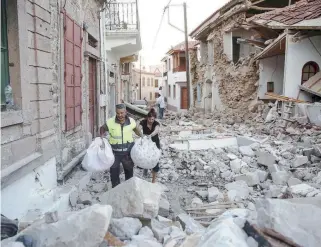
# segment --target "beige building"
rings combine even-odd
[[[1,68],[1,171],[1,212],[9,218],[21,218],[29,210],[35,210],[46,211],[62,207],[63,202],[69,204],[64,198],[73,188],[57,189],[57,180],[62,181],[72,168],[80,162],[91,140],[97,133],[98,127],[106,118],[106,101],[100,99],[102,95],[107,94],[100,62],[100,10],[103,6],[103,0],[59,0],[55,1],[27,0],[1,0],[1,48],[2,57]]]
[[[155,97],[156,90],[155,89],[155,75],[153,72],[149,72],[145,70],[143,70],[133,69],[132,71],[134,84],[137,88],[137,94],[136,92],[137,98],[135,99],[142,99],[146,98],[147,101],[151,101],[152,102],[156,100]],[[158,83],[157,80],[156,83]]]

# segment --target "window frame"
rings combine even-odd
[[[173,99],[176,99],[176,85],[173,85]]]
[[[145,77],[143,77],[142,80],[142,87],[145,87]]]
[[[168,85],[168,97],[171,97],[171,85]]]
[[[310,62],[305,63],[302,68],[301,75],[301,85],[303,84],[316,74],[320,71],[320,67],[319,66],[316,62],[312,61],[308,61]],[[310,71],[310,66],[314,67],[315,71],[315,73]],[[304,72],[304,69],[308,66],[309,66],[309,70],[308,72]],[[304,74],[308,74],[308,79],[305,80],[303,77],[304,77]],[[310,75],[312,76],[309,76]]]

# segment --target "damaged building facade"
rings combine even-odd
[[[292,5],[288,6],[289,1],[261,1],[257,2],[245,1],[231,1],[215,12],[199,26],[191,32],[190,36],[199,41],[198,49],[191,57],[191,81],[194,92],[194,106],[205,111],[221,110],[226,108],[243,110],[254,105],[259,100],[273,100],[267,93],[285,96],[304,101],[312,102],[318,99],[315,93],[311,93],[311,84],[315,85],[316,79],[308,85],[304,84],[312,77],[316,75],[320,68],[321,51],[320,24],[320,8],[321,2],[317,0],[303,0],[301,1],[292,1]]]
[[[51,210],[47,207],[60,207],[65,199],[63,195],[69,191],[57,191],[57,181],[62,181],[75,165],[79,163],[92,139],[96,134],[101,121],[105,121],[104,108],[96,98],[101,94],[105,94],[101,60],[100,12],[103,7],[103,1],[95,0],[86,1],[78,0],[56,1],[9,1],[1,0],[1,7],[2,57],[6,57],[1,64],[1,85],[2,89],[1,102],[2,107],[1,118],[1,193],[2,200],[1,209],[3,214],[11,218],[19,218],[29,210],[38,209]]]

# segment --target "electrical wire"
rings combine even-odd
[[[172,0],[169,0],[168,4],[164,7],[160,22],[155,36],[154,39],[152,48],[153,47],[154,49],[156,41],[161,28],[162,22],[163,22],[166,10],[169,6]]]

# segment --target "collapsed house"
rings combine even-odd
[[[200,42],[191,58],[191,81],[194,92],[194,107],[207,111],[221,110],[226,108],[242,110],[246,110],[259,100],[268,101],[291,101],[299,103],[320,101],[320,94],[321,82],[320,77],[321,55],[321,1],[315,0],[292,1],[292,5],[287,6],[289,1],[261,1],[255,2],[232,0],[214,13],[193,31],[189,35]],[[312,108],[306,107],[311,114],[319,109],[319,105],[314,104]],[[277,96],[286,96],[286,98]],[[317,123],[316,119],[312,120]]]

